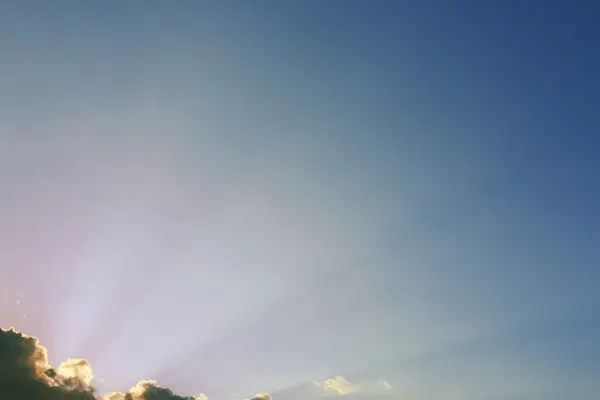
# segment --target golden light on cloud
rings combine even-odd
[[[196,399],[194,400],[208,400],[208,396],[206,394],[202,393],[194,398]]]
[[[81,383],[86,387],[90,386],[93,379],[93,375],[91,366],[87,360],[83,359],[68,359],[67,361],[62,363],[56,370],[56,373],[63,378],[68,379],[74,380]]]
[[[272,400],[271,394],[270,396],[268,393],[258,393],[252,396],[251,397],[249,400]]]
[[[162,387],[158,385],[157,381],[151,380],[143,380],[140,381],[126,393],[115,392],[104,397],[104,400],[145,400],[152,398],[153,394],[158,398],[162,399],[181,398],[174,394],[171,390]],[[208,396],[202,392],[198,397],[186,397],[187,400],[208,400]]]

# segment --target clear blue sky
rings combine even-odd
[[[372,398],[369,382],[386,379],[394,399],[455,399],[584,400],[596,398],[600,389],[600,121],[600,7],[593,1],[350,1],[59,1],[9,1],[0,7],[0,322],[40,337],[55,364],[70,356],[90,359],[102,390],[124,390],[140,378],[155,379],[183,394],[207,393],[210,399],[226,400],[260,391],[272,392],[275,400],[306,399],[306,384],[340,374],[364,385],[363,395]]]

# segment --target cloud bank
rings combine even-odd
[[[58,368],[54,369],[49,365],[46,349],[40,345],[37,339],[12,329],[0,330],[0,399],[5,400],[207,400],[206,396],[179,396],[168,389],[161,387],[154,381],[140,381],[126,393],[113,393],[103,396],[97,395],[92,384],[93,377],[92,368],[86,360],[80,359],[71,359],[61,364]]]
[[[159,386],[156,381],[148,380],[140,381],[125,393],[117,392],[101,395],[97,393],[93,385],[94,377],[90,363],[84,359],[70,359],[54,368],[49,365],[47,351],[36,338],[11,329],[0,329],[0,400],[209,400],[205,394],[195,396],[183,396],[176,394],[170,389]],[[315,397],[322,397],[330,395],[369,394],[387,394],[392,388],[386,381],[352,383],[341,376],[325,380],[312,382],[319,391]],[[269,393],[258,393],[246,400],[273,400]]]

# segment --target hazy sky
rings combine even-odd
[[[308,400],[298,385],[338,375],[362,382],[388,381],[394,399],[455,399],[584,400],[597,397],[600,386],[600,125],[599,8],[590,1],[527,0],[487,1],[340,1],[55,1],[7,1],[0,8],[0,323],[37,336],[49,348],[52,364],[74,356],[90,360],[102,389],[124,390],[141,378],[152,378],[184,394],[207,393],[210,399],[227,400],[260,391],[272,392],[275,400]]]

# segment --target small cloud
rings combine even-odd
[[[336,376],[336,377],[328,379],[324,381],[314,381],[315,385],[321,387],[325,390],[332,393],[336,393],[342,396],[357,392],[360,388],[360,386],[352,383],[347,380],[342,376]]]
[[[313,383],[317,386],[323,388],[328,393],[341,396],[352,395],[350,394],[359,393],[373,395],[383,395],[389,393],[392,389],[391,385],[385,380],[378,380],[374,382],[370,382],[352,383],[342,376],[336,376],[336,377],[328,379],[324,381],[314,381]]]
[[[103,399],[108,400],[150,400],[148,399],[157,400],[207,400],[208,398],[204,393],[196,397],[183,397],[175,394],[169,389],[159,386],[156,381],[150,380],[143,380],[138,383],[126,393],[120,393],[118,392],[110,394]]]
[[[267,393],[258,393],[252,396],[247,400],[272,400],[272,397]]]

